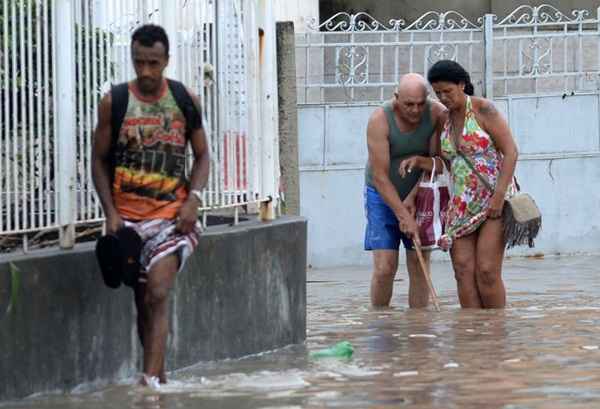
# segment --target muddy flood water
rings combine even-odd
[[[508,293],[508,307],[500,311],[460,310],[450,264],[433,263],[434,284],[440,296],[442,311],[407,309],[407,275],[401,271],[396,282],[392,309],[372,310],[369,306],[369,269],[364,267],[308,271],[308,332],[305,344],[238,360],[205,363],[171,374],[171,383],[156,392],[134,387],[134,379],[124,380],[119,385],[83,385],[68,394],[35,396],[19,402],[0,404],[0,408],[87,409],[130,408],[217,408],[228,409],[261,408],[282,409],[311,408],[382,408],[587,409],[600,407],[600,257],[517,259],[506,261],[504,276]],[[351,342],[356,352],[351,359],[312,359],[307,353],[344,340]]]

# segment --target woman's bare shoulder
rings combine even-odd
[[[493,116],[498,115],[498,111],[494,104],[491,100],[481,97],[477,97],[473,96],[471,98],[473,110],[478,114],[485,117]]]

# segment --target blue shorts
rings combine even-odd
[[[375,188],[367,185],[364,190],[365,212],[367,220],[364,243],[364,249],[368,251],[373,250],[399,250],[400,242],[402,242],[405,249],[409,250],[413,249],[413,244],[411,239],[401,232],[398,220],[392,210],[384,201]]]

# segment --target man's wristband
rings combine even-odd
[[[202,202],[203,196],[201,191],[196,189],[193,189],[189,191],[189,194],[194,196],[201,204]]]

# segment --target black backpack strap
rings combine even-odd
[[[112,141],[113,150],[116,145],[122,124],[126,115],[127,111],[129,95],[129,90],[128,83],[126,82],[111,87],[111,119]]]
[[[179,108],[182,112],[186,121],[186,138],[189,140],[193,131],[202,128],[202,117],[192,98],[186,88],[181,82],[170,79],[167,79],[168,84],[172,94]]]

